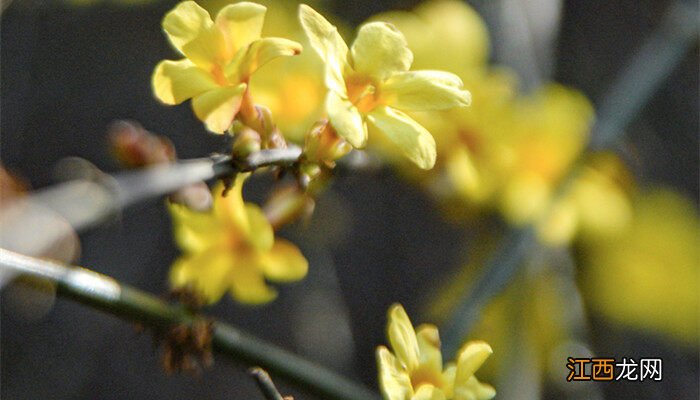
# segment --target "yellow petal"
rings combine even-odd
[[[247,81],[252,74],[259,68],[273,59],[284,56],[291,56],[299,54],[303,47],[297,42],[281,38],[265,38],[254,41],[250,44],[243,54],[240,59],[235,60],[225,68],[227,77],[233,81]]]
[[[319,55],[324,62],[325,66],[325,81],[327,88],[341,95],[345,93],[345,85],[343,77],[343,73],[347,64],[348,47],[338,32],[337,28],[331,24],[322,16],[310,7],[303,4],[299,8],[299,17],[301,24],[312,47]]]
[[[223,194],[225,188],[223,184],[217,185],[214,190],[215,198],[214,210],[217,215],[217,219],[227,224],[227,230],[233,233],[237,233],[240,237],[257,250],[262,251],[267,251],[271,249],[274,241],[274,233],[272,227],[260,208],[254,204],[244,202],[242,190],[245,182],[251,173],[238,173],[233,183],[224,197]]]
[[[461,146],[456,148],[448,157],[445,164],[445,169],[450,182],[457,193],[469,199],[473,199],[477,195],[480,182],[479,173],[467,148]]]
[[[456,75],[441,71],[411,71],[392,75],[382,86],[382,95],[390,106],[400,109],[410,111],[440,110],[468,106],[471,100],[470,92],[462,90],[462,82]]]
[[[299,280],[306,276],[308,269],[308,262],[297,247],[293,244],[287,241],[277,238],[271,250],[261,255],[261,263],[265,277],[271,281],[284,282],[290,282]]]
[[[174,105],[213,89],[218,86],[211,75],[205,71],[199,68],[187,59],[178,61],[174,61],[166,60],[159,63],[154,71],[152,78],[152,85],[155,96],[164,103]]]
[[[269,251],[273,248],[274,238],[274,232],[272,227],[262,210],[256,204],[246,203],[245,208],[248,224],[246,235],[250,244],[257,250],[265,252]]]
[[[410,68],[413,56],[407,45],[405,38],[393,25],[382,22],[371,22],[362,26],[351,48],[351,64],[356,72],[370,76],[380,81],[385,80],[394,73],[406,71]]]
[[[378,366],[380,388],[385,400],[403,400],[410,399],[413,394],[410,378],[407,372],[399,363],[395,356],[384,346],[378,346],[376,353],[376,357]]]
[[[456,386],[474,376],[474,374],[493,352],[490,346],[486,343],[482,341],[470,341],[460,351],[458,356],[457,369],[455,381],[457,382]]]
[[[436,159],[436,148],[435,141],[429,132],[422,126],[405,114],[389,107],[379,107],[368,114],[367,119],[374,128],[382,133],[408,158],[420,168],[425,169],[430,169],[434,166]]]
[[[540,240],[544,243],[551,246],[560,246],[570,242],[576,233],[580,225],[580,216],[575,203],[569,199],[564,198],[551,205],[544,218],[537,222],[536,231]]]
[[[393,304],[389,310],[388,315],[388,337],[392,348],[398,360],[408,372],[413,371],[418,367],[419,361],[419,348],[415,332],[407,314],[400,304]]]
[[[489,400],[495,397],[496,393],[495,389],[490,385],[479,382],[478,379],[472,376],[465,382],[455,389],[454,400]]]
[[[330,91],[327,95],[326,100],[326,108],[331,124],[338,134],[350,143],[354,148],[361,148],[366,145],[367,137],[367,129],[357,108],[349,101],[340,97],[334,92]]]
[[[210,68],[219,54],[224,49],[222,33],[217,29],[207,11],[202,8],[193,1],[187,1],[179,4],[164,17],[162,24],[163,28],[174,47],[193,62],[203,68]]]
[[[259,263],[258,253],[253,252],[248,254],[242,253],[236,255],[230,281],[231,285],[232,296],[237,300],[244,303],[253,304],[261,304],[269,302],[276,298],[277,292],[266,284],[261,266]]]
[[[251,173],[240,173],[235,175],[234,181],[227,191],[223,183],[219,183],[213,188],[212,192],[214,196],[214,210],[218,219],[232,223],[239,229],[248,231],[248,222],[242,195],[242,190],[244,183]],[[223,196],[225,190],[227,196]]]
[[[197,117],[204,122],[208,130],[215,133],[224,133],[231,125],[235,116],[238,112],[246,86],[247,85],[243,83],[237,86],[223,87],[212,90],[195,97],[192,102],[193,109]]]
[[[452,362],[446,365],[442,375],[443,382],[446,384],[442,387],[443,391],[448,398],[452,398],[454,393],[454,386],[457,366]]]
[[[231,54],[235,54],[240,49],[244,48],[254,41],[260,38],[266,11],[266,7],[255,3],[247,2],[242,2],[229,5],[220,10],[216,18],[216,24],[226,37],[227,42],[230,47]]]
[[[422,367],[434,371],[439,375],[442,373],[442,356],[440,346],[440,340],[438,330],[436,326],[428,324],[425,324],[418,327],[416,335],[419,349],[419,362]]]
[[[442,390],[439,389],[432,385],[421,385],[418,389],[416,393],[410,400],[446,400],[446,397]]]
[[[229,287],[229,280],[227,277],[231,270],[233,259],[225,248],[211,248],[210,250],[190,255],[183,255],[174,262],[170,272],[170,282],[175,287],[182,287],[190,285],[198,292],[202,294],[209,303],[213,303],[219,300]]]
[[[213,24],[207,11],[193,1],[186,1],[179,4],[172,10],[166,14],[162,22],[163,28],[174,47],[181,51],[183,45],[192,41],[205,30],[210,28]]]
[[[171,214],[173,221],[174,236],[177,243],[182,250],[186,252],[200,252],[209,247],[214,246],[220,241],[221,223],[211,212],[197,212],[192,210],[181,204],[168,203],[168,208]]]

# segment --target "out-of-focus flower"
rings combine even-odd
[[[511,140],[512,157],[506,181],[502,189],[500,207],[506,219],[516,224],[522,224],[543,216],[550,203],[555,187],[565,175],[585,146],[593,118],[593,108],[587,98],[578,91],[559,85],[548,85],[521,101],[516,111],[517,124]]]
[[[386,400],[472,400],[491,399],[496,395],[493,387],[478,381],[474,374],[492,353],[491,347],[486,342],[474,341],[466,343],[459,352],[456,363],[447,364],[444,371],[437,328],[432,325],[422,325],[415,331],[403,307],[395,303],[390,309],[388,315],[388,336],[393,352],[383,346],[377,347],[377,358],[381,389]]]
[[[639,195],[633,202],[633,222],[613,239],[586,243],[582,248],[584,263],[582,285],[586,299],[592,309],[611,320],[637,329],[654,331],[692,346],[698,346],[699,328],[698,299],[697,295],[700,284],[700,259],[699,246],[700,224],[697,210],[691,201],[672,191],[665,189],[656,189]]]
[[[405,36],[409,46],[415,55],[413,65],[416,69],[442,69],[455,73],[464,79],[463,72],[483,68],[488,60],[489,52],[489,40],[487,27],[478,13],[465,2],[456,0],[434,0],[424,2],[411,11],[394,11],[378,14],[370,18],[371,21],[383,21],[395,25]]]
[[[299,144],[303,142],[304,136],[317,120],[322,118],[324,113],[323,106],[326,91],[323,82],[323,64],[313,51],[305,51],[294,57],[286,57],[258,71],[251,80],[250,87],[258,102],[267,106],[274,116],[275,123],[286,138]],[[290,38],[302,44],[307,49],[309,44],[295,13],[299,1],[261,1],[269,7],[263,32],[267,36],[277,36]]]
[[[379,22],[365,23],[360,29],[352,47],[348,47],[333,25],[308,6],[302,5],[300,9],[300,20],[311,44],[325,64],[325,84],[328,89],[325,105],[330,122],[339,135],[357,148],[365,147],[368,136],[368,129],[382,133],[405,156],[422,169],[432,169],[436,158],[435,141],[428,131],[402,111],[421,111],[446,109],[467,106],[470,101],[469,92],[462,90],[462,82],[456,75],[442,71],[409,71],[413,58],[403,35],[390,24]]]
[[[182,205],[170,204],[170,210],[173,218],[176,241],[184,253],[173,265],[169,276],[174,287],[191,287],[211,303],[218,301],[226,291],[230,291],[235,299],[242,302],[256,304],[268,302],[276,298],[276,292],[265,281],[289,282],[299,280],[306,275],[308,263],[296,246],[282,239],[275,240],[273,229],[260,208],[256,205],[243,202],[242,187],[247,175],[239,174],[227,196],[223,196],[224,186],[220,185],[214,188],[215,201],[211,212],[204,213],[192,211]]]
[[[550,245],[564,245],[575,239],[588,240],[600,240],[613,238],[627,227],[632,218],[632,207],[629,194],[632,184],[632,179],[622,161],[613,153],[598,153],[588,158],[567,192],[553,203],[542,221],[538,223],[537,230],[540,240]]]
[[[193,109],[198,118],[204,122],[208,130],[217,133],[222,133],[229,128],[245,100],[250,77],[259,68],[268,62],[281,56],[288,56],[300,53],[302,47],[299,43],[280,38],[260,38],[266,10],[264,6],[253,3],[243,2],[227,6],[220,10],[213,22],[208,12],[191,0],[178,4],[163,20],[163,28],[172,44],[185,58],[178,61],[165,60],[158,64],[153,74],[152,85],[157,98],[167,104],[178,104],[191,98]]]

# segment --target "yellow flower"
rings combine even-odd
[[[415,55],[414,66],[421,69],[443,69],[457,74],[464,79],[461,72],[485,66],[489,56],[489,39],[486,25],[478,13],[464,1],[452,0],[433,0],[420,3],[413,11],[390,11],[373,16],[370,20],[388,22],[396,26],[405,36],[409,46]]]
[[[430,325],[422,325],[415,331],[402,305],[395,304],[389,310],[388,336],[393,353],[383,346],[377,348],[377,358],[381,389],[386,400],[475,400],[490,399],[495,396],[495,390],[491,386],[479,382],[474,375],[476,371],[492,353],[491,347],[486,342],[474,341],[466,343],[458,353],[457,363],[449,363],[444,370],[437,327]]]
[[[324,117],[323,105],[326,90],[323,84],[323,65],[320,59],[311,51],[273,63],[255,74],[251,81],[250,87],[256,99],[270,109],[275,118],[275,123],[287,139],[302,145],[306,134],[316,121]],[[300,2],[286,0],[276,2],[275,7],[270,7],[266,18],[267,22],[263,31],[266,35],[287,37],[299,42],[306,48],[308,43],[295,12]]]
[[[198,118],[204,122],[208,130],[221,134],[230,127],[244,100],[250,77],[261,66],[278,57],[299,54],[302,46],[290,40],[279,38],[260,38],[266,7],[253,3],[243,2],[227,6],[221,9],[213,22],[207,11],[191,0],[179,4],[164,17],[162,25],[171,43],[185,58],[178,61],[165,60],[158,64],[153,74],[152,85],[156,97],[164,103],[174,105],[191,98],[193,110]]]
[[[263,303],[273,300],[277,293],[266,284],[265,280],[287,282],[299,280],[306,275],[308,263],[296,246],[284,240],[274,238],[273,229],[260,208],[256,205],[244,202],[242,196],[242,185],[248,174],[239,174],[226,197],[222,196],[223,184],[214,188],[215,199],[212,211],[204,213],[196,212],[177,204],[170,204],[176,241],[184,253],[173,265],[170,275],[171,284],[176,287],[191,286],[211,303],[218,301],[229,289],[234,298],[245,303]]]
[[[438,155],[435,168],[428,174],[407,170],[394,155],[395,150],[385,145],[381,146],[382,154],[393,163],[398,163],[398,171],[411,174],[410,178],[418,178],[449,207],[449,214],[454,217],[471,212],[465,206],[481,206],[492,202],[503,179],[503,172],[508,164],[509,151],[504,140],[513,130],[512,117],[517,82],[511,72],[487,66],[489,41],[486,25],[477,12],[463,1],[449,0],[425,1],[411,11],[393,11],[372,16],[371,20],[389,22],[398,28],[405,36],[414,56],[414,67],[421,69],[440,69],[454,73],[460,77],[472,95],[472,106],[434,113],[408,113],[418,122],[432,132],[436,142]]]
[[[381,22],[371,22],[361,26],[352,47],[348,47],[333,25],[307,5],[300,5],[300,20],[312,46],[325,63],[325,83],[328,90],[325,106],[330,122],[339,135],[358,149],[366,145],[369,130],[380,132],[407,157],[420,168],[429,169],[433,167],[436,158],[435,141],[427,130],[402,111],[422,111],[446,109],[467,106],[470,101],[470,94],[462,89],[462,82],[456,75],[441,71],[409,71],[413,57],[402,34],[390,24]]]
[[[700,237],[700,222],[697,209],[691,200],[667,189],[655,189],[638,196],[633,203],[632,223],[613,240],[605,239],[586,243],[582,249],[583,258],[585,263],[582,276],[582,285],[587,301],[593,310],[598,312],[608,319],[634,328],[651,330],[697,348],[699,335],[698,292],[700,285],[700,254],[698,245]]]
[[[612,153],[598,153],[590,156],[565,194],[552,204],[545,217],[537,225],[537,231],[540,240],[550,245],[560,245],[569,243],[572,239],[581,239],[587,241],[613,238],[627,227],[632,218],[632,207],[627,190],[631,185],[631,178],[622,160]]]
[[[516,224],[522,224],[543,216],[549,204],[556,185],[564,176],[584,148],[593,118],[593,107],[583,94],[565,86],[550,84],[542,88],[530,96],[522,100],[516,111],[517,124],[509,143],[512,153],[512,161],[509,167],[508,177],[500,194],[500,207],[507,220]]]

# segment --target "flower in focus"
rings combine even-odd
[[[333,26],[322,16],[306,5],[300,5],[300,20],[312,46],[325,63],[325,83],[328,90],[325,106],[330,121],[334,129],[355,148],[362,148],[367,144],[368,130],[380,132],[409,159],[423,170],[434,167],[436,157],[435,142],[430,132],[402,111],[428,111],[467,106],[470,101],[470,94],[462,89],[462,82],[456,75],[442,71],[409,71],[413,58],[403,35],[391,24],[380,22],[373,22],[362,25],[353,44],[350,49]]]
[[[373,16],[371,20],[391,23],[403,33],[414,55],[414,67],[422,69],[437,69],[449,71],[460,77],[471,93],[473,101],[470,107],[430,113],[409,112],[410,116],[433,133],[436,142],[438,155],[435,169],[428,174],[414,172],[401,167],[400,160],[393,155],[391,147],[381,146],[382,154],[393,164],[397,164],[399,172],[411,174],[409,178],[418,179],[434,194],[443,200],[443,206],[451,206],[449,215],[461,215],[468,211],[466,206],[483,206],[493,202],[496,192],[503,180],[502,175],[509,162],[510,151],[506,139],[513,130],[513,105],[515,98],[517,81],[509,70],[488,66],[489,37],[486,25],[476,11],[464,2],[452,0],[436,0],[422,3],[412,11],[392,11]]]
[[[285,240],[275,239],[273,229],[258,205],[243,202],[242,187],[247,175],[239,173],[234,185],[224,198],[223,194],[224,188],[222,184],[214,188],[215,200],[211,211],[205,213],[193,211],[179,204],[169,204],[173,221],[176,241],[184,253],[173,265],[170,276],[173,287],[191,287],[212,304],[217,301],[229,290],[235,299],[242,302],[256,304],[268,302],[276,298],[276,292],[265,283],[266,279],[279,282],[297,281],[306,275],[308,263],[297,247]]]
[[[415,331],[402,305],[395,304],[390,309],[388,315],[388,336],[393,353],[383,346],[377,348],[377,358],[381,389],[386,400],[473,400],[490,399],[495,396],[495,390],[489,385],[480,383],[474,375],[476,371],[492,353],[491,347],[486,342],[474,341],[466,343],[458,353],[457,362],[447,364],[444,371],[437,328],[432,325],[422,325]]]
[[[264,6],[248,2],[243,2],[226,6],[219,11],[213,22],[208,12],[192,1],[187,1],[179,4],[164,17],[162,25],[171,43],[185,58],[178,61],[165,60],[158,64],[152,76],[152,85],[156,97],[164,103],[174,105],[191,98],[195,115],[204,122],[208,130],[220,134],[230,127],[244,101],[250,77],[257,69],[277,57],[294,55],[301,52],[301,44],[281,38],[260,38],[266,10]]]

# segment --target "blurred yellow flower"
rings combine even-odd
[[[365,147],[369,130],[380,132],[409,159],[423,170],[434,167],[436,156],[435,141],[427,130],[402,111],[437,110],[467,106],[470,101],[470,93],[462,89],[462,82],[456,75],[442,71],[408,71],[414,58],[403,35],[390,24],[379,22],[371,22],[361,26],[352,47],[348,47],[333,25],[308,6],[302,5],[299,12],[301,22],[311,45],[325,63],[325,83],[328,90],[325,106],[330,122],[339,135],[357,148]]]
[[[388,336],[393,352],[383,346],[377,348],[377,358],[381,388],[384,398],[388,400],[475,400],[490,399],[495,396],[495,390],[491,386],[479,382],[474,374],[492,353],[491,347],[486,342],[474,341],[466,343],[458,353],[457,362],[447,364],[444,371],[437,328],[432,325],[422,325],[415,331],[402,305],[394,304],[388,312]]]
[[[297,247],[285,240],[275,239],[273,229],[260,208],[256,205],[244,202],[242,196],[242,186],[248,174],[239,174],[227,196],[223,196],[224,187],[220,184],[214,188],[215,199],[212,211],[204,213],[193,211],[182,205],[170,204],[176,240],[184,254],[174,262],[170,275],[171,284],[175,287],[191,287],[203,295],[208,302],[215,303],[229,290],[235,299],[241,302],[255,304],[268,302],[276,298],[276,292],[266,284],[265,280],[284,282],[297,281],[307,274],[308,263]]]
[[[153,74],[152,85],[156,98],[167,104],[178,104],[191,98],[193,110],[198,118],[204,122],[208,130],[221,134],[230,127],[245,98],[250,77],[258,68],[277,57],[294,55],[301,52],[301,44],[286,39],[278,38],[260,38],[266,10],[264,6],[253,3],[245,2],[229,5],[221,9],[213,22],[208,12],[193,1],[187,1],[179,4],[164,17],[162,25],[171,43],[185,58],[178,61],[165,60],[158,64]]]
[[[422,2],[413,11],[392,11],[378,14],[370,18],[371,21],[383,21],[395,25],[405,36],[409,47],[415,55],[413,66],[418,69],[440,69],[455,73],[465,80],[462,72],[481,68],[485,66],[489,55],[489,39],[486,25],[478,13],[465,2],[456,0],[435,0]]]
[[[253,76],[250,86],[256,100],[269,108],[274,116],[275,123],[287,139],[300,144],[304,142],[304,136],[317,121],[324,117],[323,105],[326,90],[322,80],[324,66],[319,58],[311,51],[306,51],[295,57],[287,57],[264,68]],[[274,2],[266,1],[262,3],[275,3],[275,7],[270,7],[266,18],[267,22],[262,32],[268,36],[283,36],[299,42],[306,48],[308,41],[296,16],[296,12],[299,2],[286,0]]]
[[[613,240],[603,240],[587,243],[582,249],[584,264],[582,285],[586,299],[591,308],[611,320],[638,329],[649,329],[694,347],[698,347],[699,327],[698,289],[700,285],[700,255],[699,248],[700,222],[697,209],[692,201],[672,191],[665,189],[656,189],[639,195],[634,201],[632,223]]]
[[[588,240],[600,240],[613,238],[627,227],[632,219],[632,206],[628,191],[632,185],[632,179],[622,161],[612,153],[599,153],[589,156],[566,193],[552,204],[546,215],[537,225],[538,238],[548,245],[564,245],[575,239]]]
[[[500,208],[507,220],[516,224],[522,224],[543,216],[550,203],[555,187],[565,175],[585,147],[593,117],[593,107],[585,96],[576,90],[561,85],[549,84],[521,101],[516,110],[517,115],[516,128],[510,141],[512,156],[507,177],[501,192]]]

